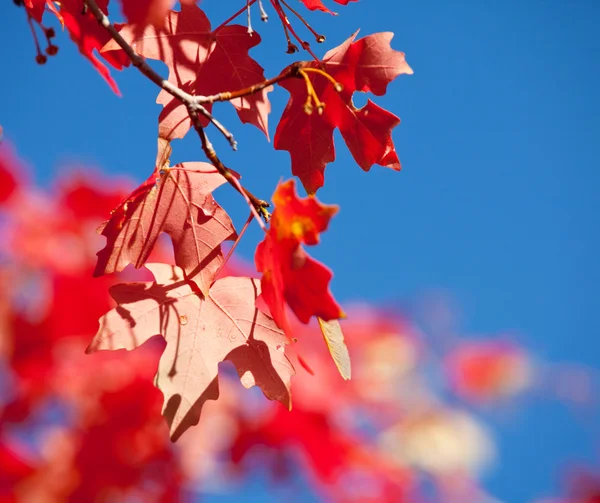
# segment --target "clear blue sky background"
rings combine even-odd
[[[364,299],[386,303],[413,298],[425,290],[441,288],[451,292],[465,309],[465,332],[490,333],[510,330],[543,359],[577,361],[598,368],[600,364],[598,286],[600,271],[598,263],[600,118],[600,3],[593,1],[528,0],[438,2],[391,0],[363,0],[345,7],[334,4],[341,16],[333,18],[321,13],[308,14],[313,26],[328,36],[322,51],[337,45],[359,27],[364,35],[380,31],[394,31],[393,48],[404,51],[416,74],[397,78],[384,98],[374,100],[403,119],[393,136],[404,168],[400,174],[376,166],[369,174],[361,172],[338,137],[337,161],[328,168],[320,199],[342,207],[315,255],[335,269],[334,292],[341,301]],[[141,181],[153,169],[156,149],[156,89],[136,72],[114,73],[124,97],[118,99],[87,62],[78,56],[64,34],[59,36],[60,54],[43,67],[35,64],[33,45],[23,12],[4,1],[0,6],[0,60],[1,64],[0,123],[23,157],[35,167],[36,181],[47,185],[65,159],[82,160]],[[487,488],[507,502],[522,502],[558,491],[560,469],[568,462],[583,461],[598,465],[597,428],[557,402],[537,402],[494,422],[499,436],[500,465],[487,477]],[[288,153],[275,151],[252,126],[241,126],[227,104],[217,108],[218,116],[235,132],[240,148],[232,154],[213,132],[217,148],[230,166],[243,174],[246,185],[261,196],[269,197],[278,179],[289,176]],[[264,26],[255,13],[255,24],[264,41],[253,54],[272,76],[294,59],[287,56],[280,26],[275,21]],[[195,136],[175,144],[174,162],[203,159]],[[239,198],[226,187],[216,195],[241,225],[247,213]],[[224,20],[240,2],[205,0],[202,4],[214,20]],[[282,88],[273,93],[272,135],[288,95]],[[255,228],[240,245],[241,254],[251,260],[258,233]]]

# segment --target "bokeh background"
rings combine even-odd
[[[531,397],[477,410],[496,438],[496,462],[481,476],[488,493],[506,502],[535,501],[564,491],[564,473],[574,466],[598,467],[599,419],[595,384],[600,355],[597,284],[600,280],[598,261],[600,113],[600,40],[597,34],[600,4],[592,1],[466,2],[363,1],[343,7],[336,4],[337,18],[319,12],[306,15],[313,27],[328,36],[319,53],[339,44],[359,28],[362,35],[383,31],[394,31],[393,48],[404,51],[415,75],[399,77],[376,102],[400,116],[403,122],[393,133],[403,169],[399,174],[376,166],[367,174],[357,167],[340,137],[336,137],[337,159],[326,171],[326,186],[317,194],[322,202],[340,204],[341,210],[313,254],[334,269],[333,293],[343,305],[363,301],[403,313],[425,334],[424,341],[434,352],[458,336],[470,339],[506,335],[534,355],[542,375]],[[116,97],[63,33],[58,36],[60,54],[43,66],[36,65],[34,47],[23,11],[4,1],[0,7],[0,83],[0,119],[5,139],[11,141],[30,168],[29,175],[35,184],[51,191],[60,170],[76,164],[94,167],[108,174],[141,182],[153,171],[156,152],[156,88],[135,71],[113,72],[124,97]],[[235,154],[213,134],[217,148],[227,164],[242,174],[247,188],[267,198],[279,180],[290,176],[288,152],[276,152],[257,129],[240,124],[228,104],[216,107],[217,116],[233,130],[240,148]],[[254,25],[264,41],[252,53],[271,76],[296,59],[285,54],[285,42],[275,18],[263,26],[256,11]],[[204,501],[277,501],[260,471],[237,494],[204,494]],[[240,226],[246,217],[244,202],[225,186],[215,195]],[[173,162],[203,159],[196,137],[174,142]],[[216,26],[238,7],[237,3],[206,0],[200,3]],[[238,247],[240,257],[250,262],[261,232],[254,225]],[[273,106],[270,129],[272,135],[288,96],[280,87],[269,95]],[[308,501],[309,484],[295,483],[297,501]]]

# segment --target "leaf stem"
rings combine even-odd
[[[325,36],[320,34],[316,32],[304,18],[293,8],[284,0],[278,0],[294,14],[305,26],[313,35],[318,43],[321,43],[325,41]]]
[[[265,229],[263,220],[268,221],[270,215],[266,208],[270,207],[269,203],[258,198],[240,184],[237,178],[222,162],[218,157],[201,123],[197,113],[192,108],[189,112],[193,125],[199,136],[201,141],[203,151],[207,157],[225,179],[243,196],[255,215],[261,228]]]
[[[298,36],[290,22],[279,0],[272,0],[272,3],[283,25],[287,35],[288,30],[297,41],[301,44],[302,48],[308,52],[318,64],[322,61],[315,55],[311,48],[308,42],[303,40]]]
[[[235,13],[213,30],[213,34],[216,33],[245,11],[253,4],[258,0],[250,0],[246,5]]]
[[[222,263],[215,273],[213,277],[217,278],[219,274],[225,266],[229,260],[238,244],[252,221],[255,217],[254,213],[250,211],[250,214],[246,221],[237,238],[229,250]]]

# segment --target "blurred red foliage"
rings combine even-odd
[[[327,502],[430,502],[432,486],[435,501],[485,501],[488,497],[479,483],[481,471],[495,455],[491,432],[468,410],[449,400],[431,377],[431,366],[445,370],[449,387],[461,398],[474,403],[515,396],[533,386],[531,358],[515,344],[493,341],[459,343],[440,359],[430,352],[425,338],[403,314],[362,305],[347,310],[349,317],[341,323],[352,359],[352,380],[344,382],[332,362],[317,325],[293,324],[299,340],[288,353],[299,373],[293,380],[293,411],[245,391],[227,365],[220,369],[221,399],[207,404],[199,425],[187,432],[177,444],[170,443],[168,427],[161,415],[162,397],[152,380],[165,342],[156,337],[134,351],[102,352],[86,356],[83,351],[98,328],[98,318],[113,307],[107,287],[126,278],[148,279],[129,269],[117,275],[92,278],[97,251],[104,243],[95,230],[128,191],[128,187],[79,169],[60,181],[52,192],[42,192],[26,182],[26,169],[6,141],[0,147],[0,257],[0,502],[185,502],[218,483],[228,485],[253,474],[257,466],[272,473],[274,483],[292,480],[301,472],[311,491]],[[578,484],[569,503],[597,503],[598,484]],[[248,274],[249,265],[233,259],[220,274]],[[160,247],[154,252],[161,262],[173,261],[167,247]]]

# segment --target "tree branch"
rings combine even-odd
[[[266,88],[290,77],[301,77],[299,71],[301,67],[300,62],[289,66],[277,76],[260,83],[250,86],[247,88],[230,92],[224,92],[213,95],[205,96],[199,96],[193,97],[198,104],[212,104],[216,102],[229,101],[238,98],[247,96],[261,91]]]
[[[237,145],[232,134],[202,105],[222,101],[226,101],[256,93],[288,77],[297,76],[298,68],[293,64],[278,76],[260,83],[238,91],[221,93],[210,96],[193,96],[163,78],[147,64],[144,58],[137,54],[133,48],[129,45],[98,6],[95,0],[84,0],[85,4],[92,13],[100,25],[104,27],[119,46],[126,54],[137,69],[150,80],[184,104],[187,109],[194,128],[199,135],[204,153],[220,173],[236,190],[242,194],[250,206],[258,221],[264,226],[262,219],[268,221],[270,214],[265,208],[269,207],[269,203],[256,197],[241,185],[237,178],[219,159],[202,126],[200,116],[206,117],[225,137],[235,150]]]

